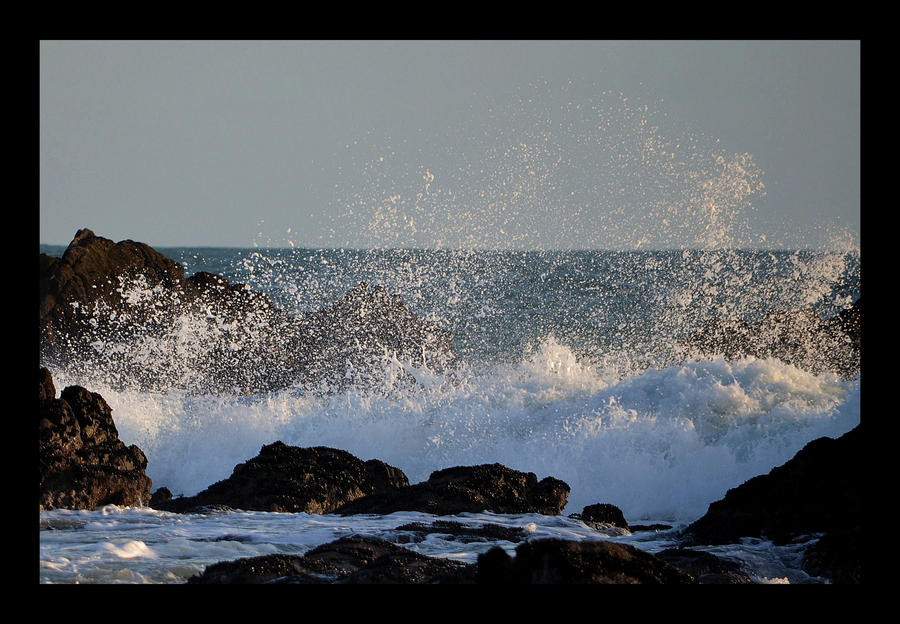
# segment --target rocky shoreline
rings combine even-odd
[[[804,553],[804,569],[838,583],[863,583],[860,547],[863,444],[860,426],[838,439],[815,439],[788,462],[731,490],[679,536],[680,547],[652,555],[632,547],[605,541],[530,540],[514,529],[488,526],[478,530],[444,522],[399,527],[411,542],[431,532],[446,532],[468,539],[504,539],[518,543],[514,558],[496,546],[470,565],[424,556],[397,544],[363,536],[349,536],[314,549],[301,556],[271,555],[214,564],[188,583],[350,584],[403,583],[480,584],[589,583],[744,584],[752,581],[732,563],[692,548],[754,537],[785,543],[812,535],[822,536]],[[398,298],[363,284],[337,303],[304,318],[290,318],[258,293],[207,273],[185,279],[182,268],[141,243],[108,241],[81,229],[60,260],[41,255],[41,352],[43,361],[64,363],[72,358],[112,370],[123,362],[99,356],[91,344],[100,338],[141,339],[164,332],[178,310],[214,306],[236,319],[263,319],[258,337],[214,371],[215,385],[207,378],[186,380],[196,390],[264,391],[305,380],[340,378],[347,373],[333,362],[360,363],[386,343],[407,354],[434,354],[444,364],[451,358],[449,334],[409,313]],[[340,449],[291,447],[279,441],[263,446],[257,456],[236,466],[231,476],[190,497],[174,498],[164,487],[153,492],[143,451],[120,442],[110,407],[100,395],[78,386],[67,387],[57,396],[50,369],[41,367],[39,421],[40,509],[93,509],[104,505],[141,506],[178,513],[202,512],[211,508],[334,514],[386,514],[398,511],[418,511],[438,515],[488,511],[501,514],[561,515],[570,487],[559,479],[513,470],[500,464],[449,467],[435,472],[424,482],[411,484],[401,470],[378,460],[363,461]],[[826,351],[841,372],[857,364],[862,307],[858,304],[835,320],[803,323],[802,332],[827,332]],[[597,503],[574,516],[589,526],[635,531],[613,503]],[[152,302],[129,300],[120,277],[128,275],[159,295]],[[759,347],[759,328],[736,333],[708,332],[716,341],[726,336],[732,349],[750,335]],[[267,353],[267,367],[244,366],[260,348]],[[782,332],[779,345],[801,344]]]

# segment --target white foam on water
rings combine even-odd
[[[293,389],[253,397],[193,396],[180,392],[152,393],[96,388],[111,406],[122,441],[139,446],[149,458],[147,471],[156,488],[166,486],[175,494],[191,495],[228,476],[235,465],[258,455],[261,446],[278,440],[296,446],[329,446],[346,450],[363,459],[379,459],[402,469],[413,483],[426,480],[432,471],[452,466],[499,462],[512,468],[565,480],[572,488],[566,513],[578,512],[586,505],[604,501],[621,507],[629,519],[658,518],[690,522],[729,489],[790,459],[805,443],[820,436],[837,436],[853,428],[860,420],[859,380],[847,381],[831,374],[814,375],[776,360],[701,360],[619,377],[580,359],[568,348],[550,337],[518,364],[502,364],[445,376],[393,360],[385,369],[382,387],[354,388],[324,396]],[[409,389],[398,384],[404,370],[424,379],[423,385]]]

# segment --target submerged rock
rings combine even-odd
[[[469,526],[459,522],[443,520],[438,520],[429,524],[418,522],[410,523],[396,527],[395,531],[404,532],[394,541],[401,542],[422,542],[427,535],[437,534],[450,536],[453,541],[464,543],[494,541],[502,540],[516,543],[524,540],[532,534],[525,527],[509,527],[491,523],[487,523],[477,527]]]
[[[276,307],[267,297],[243,284],[231,284],[224,277],[201,271],[186,279],[183,267],[145,244],[127,240],[115,243],[82,228],[59,259],[40,254],[40,329],[42,362],[54,365],[79,365],[103,375],[109,383],[148,389],[181,388],[199,392],[261,393],[301,384],[312,386],[362,381],[367,371],[390,356],[439,369],[452,358],[450,347],[452,335],[435,323],[424,321],[406,309],[401,300],[378,287],[362,283],[336,302],[310,314],[293,316]]]
[[[290,446],[279,441],[262,447],[257,456],[235,467],[231,476],[210,486],[195,496],[166,499],[165,495],[155,496],[151,502],[154,508],[166,511],[187,512],[216,506],[258,511],[322,514],[332,513],[351,501],[367,495],[394,490],[408,485],[408,479],[402,471],[378,460],[364,461],[345,451],[326,447],[305,448]]]
[[[51,373],[47,368],[40,368],[39,447],[40,479],[39,508],[43,510],[58,509],[94,509],[105,505],[134,506],[145,506],[150,499],[151,480],[146,474],[147,459],[141,449],[134,445],[128,446],[119,440],[111,409],[102,396],[79,386],[68,386],[57,399]]]
[[[570,489],[566,483],[553,477],[547,477],[539,481],[534,473],[517,471],[497,463],[472,466],[459,466],[433,472],[427,481],[405,487],[387,490],[360,498],[338,508],[335,513],[346,514],[387,514],[399,511],[415,511],[440,515],[452,515],[466,512],[477,513],[487,511],[500,514],[536,513],[546,515],[560,515],[565,506]]]

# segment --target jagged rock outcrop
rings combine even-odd
[[[852,430],[836,439],[824,437],[811,441],[790,460],[766,474],[757,476],[728,491],[724,498],[711,504],[706,514],[685,529],[683,542],[688,545],[708,545],[734,543],[744,536],[769,539],[778,544],[785,544],[805,536],[825,534],[807,555],[810,570],[815,574],[832,578],[862,579],[862,556],[858,548],[860,531],[863,524],[862,491],[868,475],[865,446],[860,424]]]
[[[381,287],[360,283],[337,302],[309,314],[293,316],[278,308],[267,297],[243,284],[231,284],[224,277],[201,271],[185,279],[184,267],[143,243],[126,240],[115,243],[82,228],[59,259],[40,254],[40,326],[42,362],[48,365],[82,365],[85,369],[102,373],[108,383],[150,389],[182,388],[200,392],[260,393],[302,384],[312,386],[359,382],[374,365],[389,356],[439,368],[451,360],[451,334],[437,324],[420,319]]]
[[[340,507],[336,512],[342,514],[357,514],[362,513],[387,514],[399,511],[416,511],[438,515],[451,515],[466,512],[478,513],[485,511],[501,514],[537,513],[547,515],[559,515],[565,506],[570,489],[566,483],[553,477],[546,477],[539,481],[534,473],[517,471],[495,463],[472,466],[457,466],[433,472],[427,481],[400,488],[384,491],[360,498]]]
[[[111,409],[102,397],[79,386],[70,386],[64,389],[58,399],[50,370],[40,368],[39,447],[40,475],[39,508],[43,510],[58,509],[92,509],[111,504],[122,506],[143,506],[149,502],[152,482],[145,472],[147,460],[143,452],[135,445],[127,446],[119,440]]]
[[[378,460],[364,461],[345,451],[326,447],[305,448],[290,446],[279,441],[262,447],[257,456],[236,466],[231,476],[210,486],[195,496],[175,498],[155,495],[151,503],[154,508],[167,511],[187,512],[210,507],[228,507],[234,509],[277,512],[329,514],[352,501],[364,496],[394,490],[408,485],[408,479],[402,471]]]
[[[862,304],[859,298],[854,305],[827,319],[810,310],[789,311],[772,309],[758,323],[749,323],[743,320],[717,320],[707,322],[696,332],[687,338],[686,345],[690,351],[718,355],[731,359],[747,356],[777,359],[817,374],[828,370],[850,379],[859,374],[862,324]]]

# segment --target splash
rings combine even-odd
[[[548,89],[530,93],[511,105],[490,107],[479,119],[446,135],[424,135],[416,155],[423,163],[412,167],[409,152],[381,154],[354,167],[359,175],[343,185],[345,211],[333,223],[342,247],[493,249],[602,249],[725,248],[754,244],[744,213],[753,208],[752,200],[765,194],[762,173],[749,153],[729,153],[711,139],[682,132],[668,120],[660,106],[634,102],[622,93],[600,92],[588,101],[573,101],[565,90],[557,94]],[[374,143],[359,145],[359,157],[397,141],[374,133],[366,137]]]

